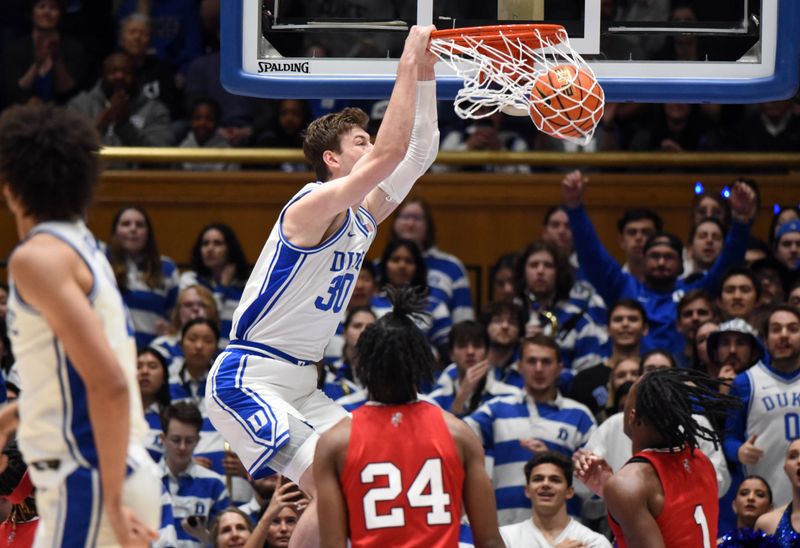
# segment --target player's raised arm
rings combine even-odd
[[[9,269],[20,297],[42,314],[63,346],[67,358],[74,367],[86,387],[89,415],[98,456],[104,508],[120,544],[153,540],[158,536],[122,505],[122,487],[125,476],[130,426],[128,387],[120,365],[106,338],[103,323],[90,304],[87,296],[93,281],[91,272],[69,245],[52,236],[43,234],[33,237],[14,253],[9,263]]]
[[[428,61],[427,45],[433,26],[423,27],[413,26],[410,31],[398,65],[397,77],[387,110],[373,146],[369,141],[369,135],[362,129],[357,127],[342,136],[339,150],[325,150],[321,156],[333,178],[317,190],[308,194],[287,208],[283,221],[283,233],[293,244],[301,246],[314,246],[322,240],[333,221],[349,207],[362,203],[368,193],[391,174],[406,155],[413,125],[416,100],[416,92],[419,67]]]

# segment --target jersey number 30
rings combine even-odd
[[[386,477],[388,481],[387,487],[374,487],[364,495],[363,506],[367,530],[406,526],[405,510],[399,506],[392,507],[388,513],[378,514],[377,503],[396,500],[403,492],[403,483],[400,470],[391,462],[369,463],[361,470],[361,484],[371,484],[379,477]],[[426,517],[427,525],[442,525],[452,523],[451,513],[445,509],[451,502],[451,496],[444,491],[441,459],[427,459],[406,493],[409,506],[416,508],[431,508]]]

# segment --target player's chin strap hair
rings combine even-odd
[[[435,159],[438,152],[439,144],[438,118],[436,104],[436,80],[417,81],[417,97],[415,118],[407,152],[404,158],[390,176],[377,185],[387,194],[387,200],[400,204],[410,191],[417,179],[426,172]]]

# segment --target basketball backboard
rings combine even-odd
[[[684,0],[686,7],[669,10],[669,0],[501,0],[496,3],[452,0],[227,0],[222,11],[222,83],[233,93],[272,98],[340,98],[367,99],[386,98],[391,92],[398,59],[408,30],[412,24],[435,24],[439,29],[508,23],[544,22],[561,24],[567,29],[572,47],[584,56],[597,74],[608,101],[747,103],[789,98],[797,91],[800,62],[800,0]],[[436,65],[439,97],[454,98],[462,82],[443,62]]]

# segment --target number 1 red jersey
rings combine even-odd
[[[690,451],[687,445],[682,451],[654,450],[646,450],[636,453],[629,462],[649,462],[656,471],[664,492],[664,501],[662,511],[656,520],[666,547],[671,548],[693,547],[702,548],[711,548],[716,545],[719,506],[716,473],[709,459],[698,449]],[[627,548],[620,525],[609,515],[609,522],[617,541],[618,548]]]
[[[457,547],[461,514],[464,471],[455,443],[445,422],[442,410],[426,401],[400,405],[365,405],[353,412],[350,440],[340,478],[348,509],[349,535],[353,548],[374,546],[398,548],[416,546],[437,547]]]

